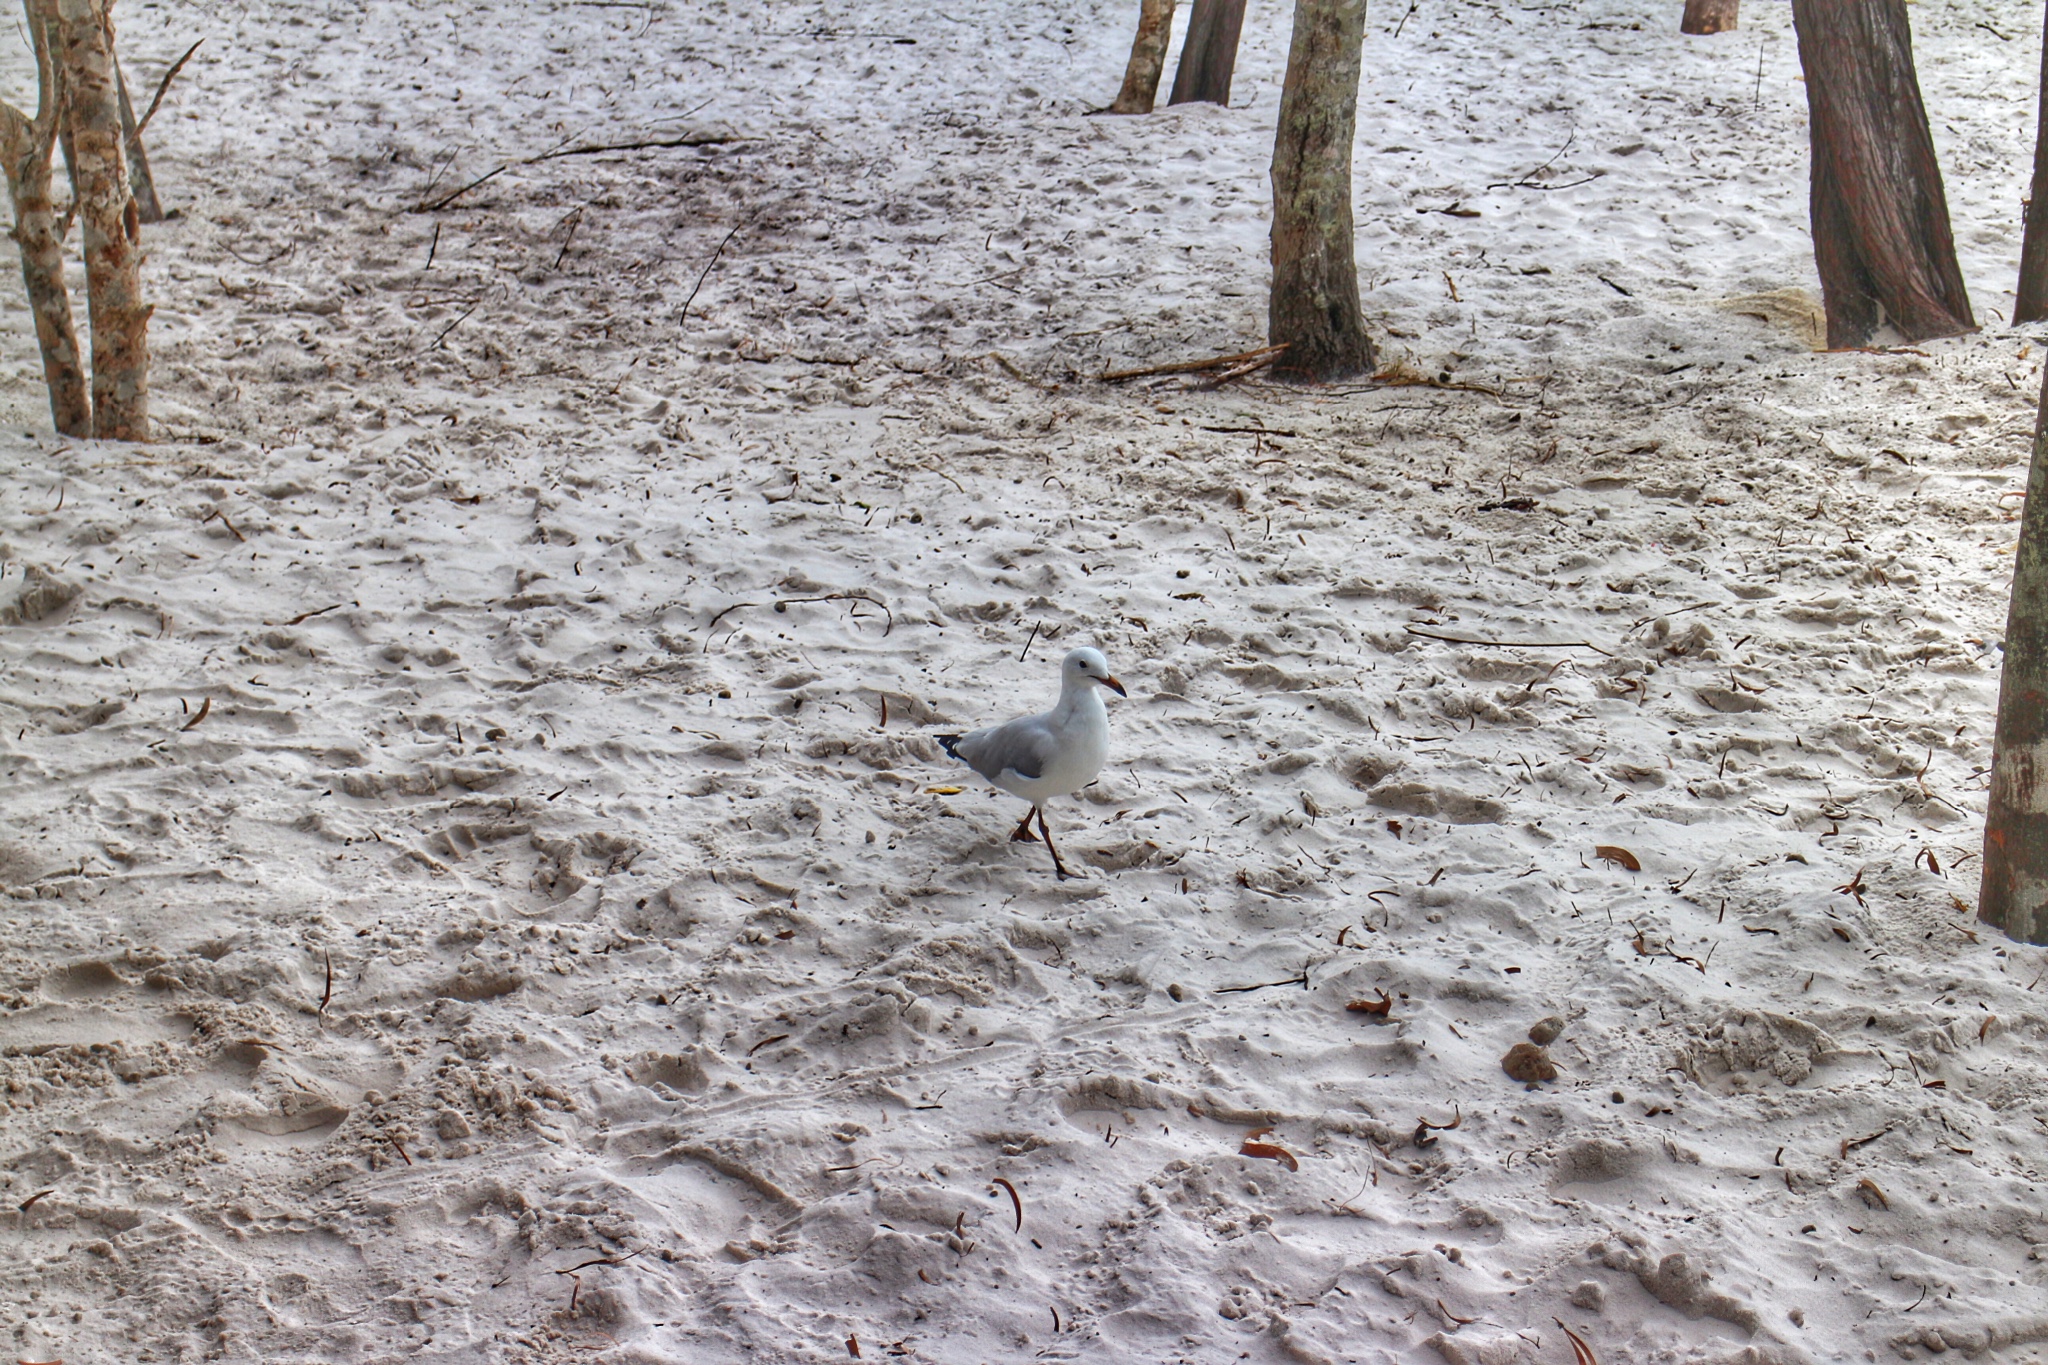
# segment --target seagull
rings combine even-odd
[[[1125,697],[1125,687],[1110,673],[1106,657],[1097,649],[1084,647],[1071,650],[1061,662],[1061,694],[1053,710],[960,735],[938,735],[938,740],[949,755],[965,763],[996,786],[1033,803],[1010,838],[1020,843],[1039,840],[1030,828],[1034,815],[1060,881],[1073,877],[1055,849],[1043,812],[1044,803],[1054,797],[1076,792],[1093,782],[1108,758],[1108,712],[1098,687],[1106,687]]]

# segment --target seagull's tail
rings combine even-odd
[[[963,736],[959,734],[942,734],[934,736],[948,755],[957,760],[965,761],[959,753],[956,746]]]

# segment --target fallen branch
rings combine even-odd
[[[1581,641],[1548,642],[1542,641],[1507,641],[1478,639],[1428,631],[1409,625],[1406,629],[1409,634],[1425,638],[1451,643],[1499,648],[1587,648],[1606,657],[1616,657],[1608,651],[1589,642]]]
[[[510,168],[511,162],[499,166],[440,199],[431,203],[423,203],[415,206],[409,211],[415,213],[426,213],[433,212],[445,207],[469,191],[480,186]]]
[[[736,224],[726,235],[699,276],[678,317],[678,327],[686,319],[689,309],[709,274],[717,263],[726,247],[739,230],[740,225]]]
[[[1288,348],[1283,344],[1239,353],[1200,360],[1179,362],[1120,371],[1106,371],[1097,377],[1102,381],[1113,383],[1135,378],[1225,369],[1263,358],[1276,358]]]
[[[647,139],[615,144],[587,144],[543,153],[518,164],[533,164],[552,159],[646,149],[667,149],[718,145],[761,140],[735,135],[692,133],[678,137],[662,139]]]
[[[139,139],[165,97],[172,82],[204,41],[197,41],[173,64],[162,78],[146,111],[136,124],[135,135]]]
[[[1223,371],[1196,387],[1201,390],[1207,391],[1217,389],[1228,383],[1271,365],[1279,358],[1277,353],[1263,356]]]
[[[786,614],[788,606],[795,604],[838,601],[851,601],[866,602],[881,608],[885,613],[886,621],[884,633],[885,637],[893,631],[893,613],[887,604],[863,591],[854,592],[839,592],[776,600],[772,607],[778,614]]]
[[[1310,981],[1305,973],[1285,980],[1238,986],[1216,988],[1215,994],[1251,992],[1269,988],[1296,985],[1301,985],[1306,990]]]

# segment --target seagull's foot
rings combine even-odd
[[[1039,824],[1039,830],[1053,862],[1057,879],[1062,882],[1076,878],[1076,874],[1071,873],[1065,866],[1056,849],[1043,814],[1043,809],[1036,811]]]
[[[1031,831],[1031,823],[1034,816],[1038,816],[1042,821],[1042,814],[1036,806],[1026,813],[1023,820],[1010,837],[1011,842],[1039,842],[1038,835]]]
[[[1063,864],[1055,863],[1056,879],[1062,882],[1070,880],[1086,880],[1081,874],[1072,873]]]

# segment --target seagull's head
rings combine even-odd
[[[1088,683],[1097,684],[1115,691],[1119,696],[1128,696],[1124,687],[1110,672],[1106,657],[1098,650],[1091,647],[1082,647],[1068,652],[1063,661],[1063,684],[1069,689]]]

